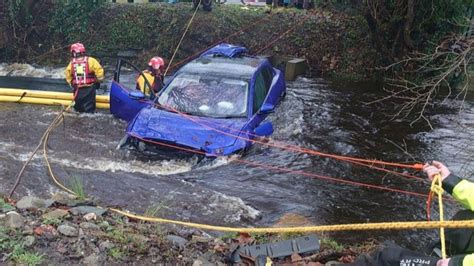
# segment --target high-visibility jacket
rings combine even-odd
[[[158,77],[154,76],[152,72],[148,70],[145,70],[141,72],[143,75],[139,74],[136,79],[136,89],[142,91],[145,95],[149,96],[151,93],[152,89],[155,94],[159,92],[163,86],[163,81],[162,76],[158,76]],[[148,85],[145,81],[145,78],[148,83]]]
[[[155,85],[155,78],[153,74],[149,70],[145,70],[141,72],[144,75],[139,74],[137,77],[136,84],[136,89],[137,89],[141,91],[146,95],[150,95],[152,89],[154,89]],[[145,78],[146,80],[147,82],[145,82]]]
[[[102,67],[98,61],[94,57],[82,56],[84,57],[73,58],[68,65],[65,72],[66,76],[66,81],[71,85],[78,88],[83,87],[90,86],[95,83],[103,81],[104,75],[104,71]]]
[[[443,180],[443,187],[448,193],[452,194],[455,199],[460,202],[463,207],[474,212],[474,183],[464,179],[462,179],[455,175],[452,174]],[[468,255],[458,255],[451,257],[450,261],[449,266],[474,266],[474,254],[470,254]],[[474,242],[474,231],[470,237],[473,244]]]

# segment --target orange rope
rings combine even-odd
[[[418,163],[412,164],[405,164],[389,162],[378,160],[365,159],[347,156],[336,155],[322,152],[301,147],[294,145],[279,144],[280,142],[271,143],[269,138],[259,138],[264,140],[252,139],[232,134],[199,122],[194,118],[190,116],[171,107],[167,107],[163,105],[157,105],[172,112],[177,113],[191,121],[195,122],[197,124],[219,133],[236,138],[267,146],[272,147],[288,150],[299,153],[309,154],[314,155],[331,158],[356,164],[363,165],[370,168],[371,167],[375,169],[381,170],[384,168],[377,168],[373,166],[374,164],[383,165],[401,168],[409,168],[418,170],[422,170],[423,164]],[[248,132],[244,132],[237,130],[239,133],[243,133],[256,136]],[[413,176],[409,177],[417,178]],[[388,170],[382,170],[385,171],[390,171]]]
[[[252,166],[274,171],[278,172],[282,172],[296,174],[311,177],[317,179],[321,179],[339,183],[343,183],[351,185],[376,189],[392,192],[400,193],[409,195],[414,196],[426,198],[427,197],[425,194],[397,189],[380,186],[376,185],[353,181],[336,178],[327,176],[310,173],[300,170],[296,170],[270,165],[259,163],[251,162],[246,160],[240,159],[234,159],[234,161]],[[198,150],[191,149],[178,146],[161,142],[142,138],[134,134],[129,133],[129,136],[133,137],[144,142],[150,143],[158,145],[192,153],[206,156],[205,152]]]

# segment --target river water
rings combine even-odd
[[[157,216],[194,222],[233,226],[266,226],[274,224],[285,213],[295,213],[305,217],[314,224],[328,224],[420,220],[425,220],[425,198],[346,184],[302,175],[297,173],[279,172],[247,165],[231,158],[221,158],[204,165],[196,166],[195,160],[157,160],[126,151],[115,149],[125,130],[126,124],[103,110],[95,114],[67,113],[64,125],[54,130],[49,143],[49,155],[55,172],[67,185],[73,177],[83,180],[86,193],[105,205],[118,206],[141,214],[151,207],[158,209]],[[410,126],[408,121],[392,120],[387,114],[393,113],[394,106],[386,102],[368,106],[364,103],[384,96],[380,85],[372,83],[355,83],[337,82],[314,78],[300,78],[293,82],[288,82],[288,92],[286,97],[269,118],[274,124],[273,140],[330,153],[397,162],[425,161],[435,159],[445,162],[453,172],[468,176],[474,171],[473,154],[474,105],[472,99],[465,101],[463,111],[459,112],[460,100],[450,100],[435,103],[443,107],[428,116],[432,123],[433,129],[421,123]],[[46,106],[0,103],[0,193],[6,194],[13,184],[16,175],[49,124],[58,113],[58,108]],[[242,159],[253,162],[348,180],[427,194],[428,182],[388,174],[331,159],[292,152],[256,144]],[[408,247],[419,249],[437,235],[435,231],[373,231],[352,233],[348,232],[329,235],[344,243],[352,243],[373,237],[380,240],[392,239]],[[16,193],[17,198],[27,194],[47,197],[58,190],[50,180],[40,151],[26,171],[21,184]],[[457,204],[446,202],[447,216],[451,216],[459,208]],[[51,77],[55,73],[61,76],[62,69],[50,69],[45,72]],[[133,79],[131,75],[122,80],[129,82]],[[33,76],[42,77],[42,73],[34,72]],[[1,72],[7,65],[0,65]]]

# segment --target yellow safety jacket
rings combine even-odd
[[[455,199],[460,202],[463,207],[474,212],[474,183],[464,179],[462,179],[455,175],[451,174],[447,178],[443,180],[443,187],[448,193],[452,194]],[[470,254],[468,255],[458,255],[451,257],[450,261],[449,266],[474,266],[474,254]],[[471,237],[474,237],[474,233],[473,233]]]
[[[101,82],[104,78],[104,70],[100,64],[95,58],[91,57],[81,57],[79,58],[75,58],[71,60],[67,67],[65,71],[66,80],[69,85],[74,85],[80,87],[89,86],[96,82]],[[87,65],[80,68],[72,66],[76,61],[82,59],[87,59]],[[74,82],[73,78],[81,75],[84,75],[85,78],[80,82]],[[74,73],[80,70],[83,71],[80,73]],[[90,75],[94,75],[95,79],[91,78]],[[88,72],[86,73],[81,73],[84,72]]]
[[[141,72],[144,75],[139,74],[137,78],[136,85],[136,89],[140,90],[141,91],[146,95],[149,96],[151,93],[151,91],[149,91],[155,87],[155,78],[153,74],[148,70],[145,70]],[[151,88],[148,85],[145,81],[145,77],[149,84],[150,84]]]

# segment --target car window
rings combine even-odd
[[[186,73],[181,73],[173,79],[160,96],[158,102],[162,105],[178,110],[178,111],[194,115],[219,118],[240,117],[245,117],[247,113],[248,86],[248,82],[234,78],[230,78],[217,75],[198,75]]]
[[[257,76],[255,80],[254,94],[253,103],[253,113],[255,113],[259,110],[265,99],[269,88],[269,86],[267,87],[264,76],[263,71],[257,75]]]
[[[265,82],[265,86],[267,90],[267,93],[270,88],[271,84],[272,84],[273,76],[272,72],[270,68],[264,68],[262,71],[263,77]]]

